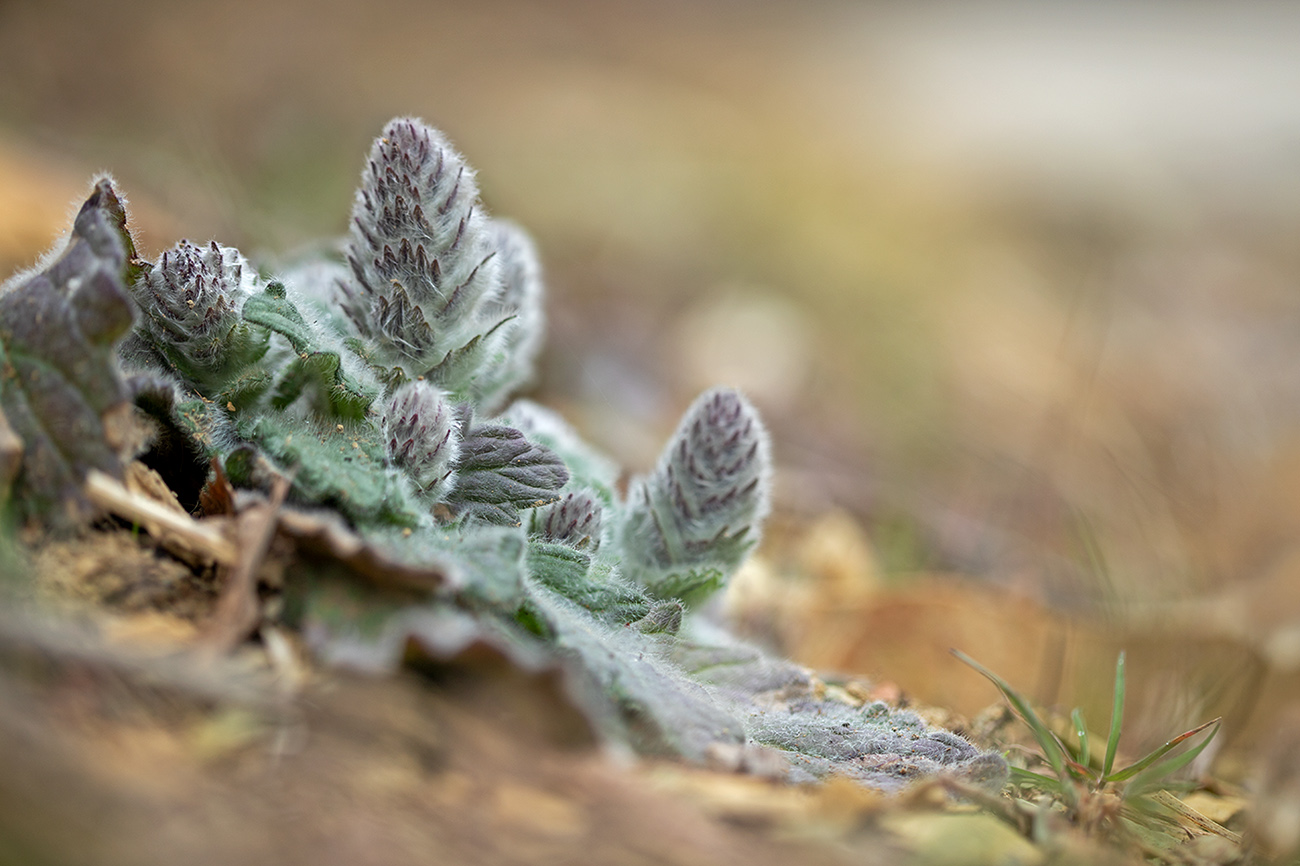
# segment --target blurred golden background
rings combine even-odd
[[[1300,699],[1300,172],[1300,7],[1283,4],[782,3],[482,2],[102,2],[6,0],[0,4],[0,273],[27,266],[59,235],[93,171],[111,170],[131,199],[141,248],[152,256],[181,237],[235,244],[270,268],[344,228],[364,152],[387,118],[412,113],[443,129],[478,170],[487,206],[535,234],[548,275],[550,336],[537,393],[633,470],[647,466],[691,395],[714,381],[745,387],[770,422],[779,466],[777,513],[762,557],[737,580],[726,606],[748,631],[808,664],[887,678],[915,698],[972,715],[996,695],[945,652],[955,644],[1045,702],[1081,703],[1102,720],[1117,649],[1130,650],[1132,747],[1222,712],[1228,745],[1270,740],[1281,706]]]

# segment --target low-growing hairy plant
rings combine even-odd
[[[1159,794],[1182,786],[1172,776],[1200,755],[1218,732],[1221,720],[1217,718],[1177,735],[1134,762],[1116,767],[1126,694],[1125,654],[1121,651],[1117,661],[1109,732],[1102,749],[1095,743],[1080,709],[1073,709],[1070,718],[1071,739],[1058,736],[1027,699],[996,674],[955,648],[952,654],[994,683],[1016,716],[1028,726],[1041,752],[1038,758],[1046,772],[1011,765],[1008,790],[1039,819],[1048,814],[1034,798],[1045,796],[1043,803],[1059,804],[1067,820],[1087,831],[1125,836],[1174,817]],[[1045,835],[1041,825],[1036,834]]]
[[[98,179],[62,254],[39,273],[15,276],[0,292],[0,409],[25,450],[11,480],[8,506],[18,518],[62,530],[83,527],[95,513],[82,488],[91,471],[120,477],[133,458],[154,467],[199,510],[207,501],[276,503],[280,530],[311,553],[285,565],[283,617],[323,662],[385,670],[421,652],[435,658],[483,643],[522,666],[557,665],[595,726],[637,749],[703,760],[714,746],[772,749],[786,756],[792,780],[842,772],[883,789],[941,770],[966,772],[978,783],[1001,785],[1004,762],[906,712],[827,702],[809,673],[712,631],[703,639],[691,612],[727,581],[758,543],[769,503],[772,458],[768,435],[753,404],[732,388],[712,388],[690,407],[653,469],[620,494],[619,469],[549,409],[511,396],[530,379],[543,331],[541,272],[533,245],[521,229],[487,214],[471,169],[440,132],[411,117],[387,124],[365,163],[347,237],[329,254],[268,275],[230,246],[181,241],[151,262],[139,259],[127,227],[125,206],[110,178]],[[122,415],[151,430],[143,442],[114,434]]]

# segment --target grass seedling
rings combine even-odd
[[[1116,768],[1126,693],[1125,655],[1121,651],[1117,663],[1110,726],[1103,753],[1098,754],[1081,709],[1073,709],[1069,719],[1074,742],[1069,743],[1056,734],[1032,705],[1003,679],[955,648],[952,654],[991,681],[1006,699],[1013,713],[1029,727],[1040,750],[1045,772],[1012,766],[1008,785],[1011,796],[1039,817],[1058,810],[1072,824],[1090,833],[1113,833],[1147,839],[1158,824],[1172,820],[1170,809],[1161,802],[1177,784],[1171,777],[1201,754],[1220,729],[1218,717],[1176,736],[1134,762]],[[1035,836],[1042,836],[1042,820],[1032,821]]]

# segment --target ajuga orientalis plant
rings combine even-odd
[[[139,259],[127,228],[124,202],[109,178],[99,179],[74,224],[68,246],[36,271],[12,278],[0,296],[0,410],[23,449],[6,476],[11,514],[57,528],[77,526],[95,513],[81,486],[91,470],[119,476],[132,458],[157,468],[174,489],[192,489],[196,511],[214,486],[227,485],[246,501],[287,489],[280,525],[313,526],[312,539],[348,537],[348,557],[295,559],[285,580],[283,616],[324,662],[384,670],[419,650],[436,659],[472,642],[486,643],[522,666],[552,665],[564,670],[573,698],[611,742],[699,761],[721,748],[775,751],[792,780],[842,772],[883,789],[938,770],[958,771],[997,786],[1006,775],[1003,761],[904,712],[829,700],[806,669],[768,657],[701,620],[692,612],[729,579],[758,542],[769,504],[772,456],[768,436],[752,403],[728,387],[709,390],[689,408],[655,466],[620,493],[619,470],[552,411],[512,396],[529,381],[543,334],[542,279],[535,249],[522,229],[489,215],[480,200],[474,172],[440,133],[416,119],[400,118],[386,125],[365,162],[346,237],[323,256],[268,274],[227,245],[181,241],[150,262]],[[141,441],[115,432],[124,417],[153,431]]]

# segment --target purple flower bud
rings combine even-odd
[[[588,493],[578,492],[569,494],[559,501],[538,511],[534,518],[534,531],[545,541],[564,544],[577,549],[593,552],[598,548],[601,540],[602,508],[600,501]]]
[[[339,281],[340,304],[360,336],[367,340],[375,363],[402,368],[409,377],[423,377],[461,399],[494,404],[529,375],[537,344],[532,332],[540,333],[540,283],[532,250],[520,231],[491,220],[479,201],[474,172],[438,131],[413,118],[399,118],[391,121],[373,145],[356,198],[347,250],[350,278]]]
[[[443,501],[456,484],[456,466],[460,453],[460,438],[455,412],[438,389],[421,380],[401,385],[383,405],[381,422],[383,435],[389,457],[395,464],[407,471],[418,488],[435,502]]]
[[[243,364],[258,352],[256,335],[251,335],[241,321],[240,309],[256,285],[257,275],[238,250],[212,242],[204,247],[183,240],[161,255],[151,270],[132,286],[132,294],[144,313],[142,327],[150,340],[190,378],[204,378],[222,368],[235,354]]]

